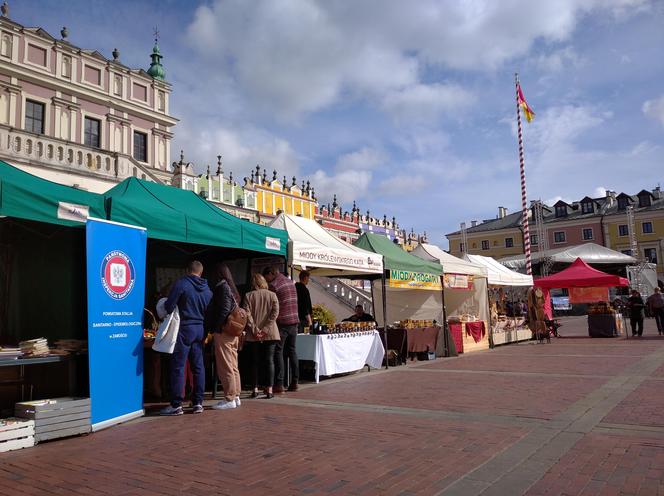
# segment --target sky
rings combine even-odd
[[[269,172],[310,180],[322,205],[335,195],[347,211],[355,200],[362,213],[396,218],[401,227],[427,233],[430,241],[446,249],[445,233],[457,230],[460,222],[496,218],[498,205],[516,211],[521,209],[514,76],[518,72],[526,99],[537,116],[523,128],[529,200],[572,201],[605,194],[606,189],[633,194],[656,187],[664,178],[662,151],[664,132],[664,29],[664,0],[428,0],[269,0],[147,1],[54,0],[10,1],[10,17],[23,25],[43,27],[55,36],[67,25],[70,43],[97,50],[109,57],[115,47],[126,66],[147,68],[156,25],[167,79],[172,85],[171,114],[180,119],[170,153],[175,161],[181,148],[200,173],[221,154],[225,172],[242,179],[258,164]]]

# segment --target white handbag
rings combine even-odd
[[[178,308],[176,307],[173,312],[167,315],[165,319],[161,323],[157,331],[152,349],[158,352],[172,354],[176,343],[180,324],[180,318]]]

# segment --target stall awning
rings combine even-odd
[[[610,287],[629,286],[629,281],[625,278],[603,272],[591,267],[578,257],[574,263],[564,270],[556,274],[535,280],[535,286],[543,288],[564,288],[587,287]]]
[[[488,282],[490,285],[509,286],[533,286],[533,277],[510,270],[492,258],[483,256],[466,254],[465,259],[473,263],[484,266],[488,273]]]
[[[130,177],[105,193],[108,218],[114,221],[146,227],[150,238],[228,248],[234,248],[285,256],[287,248],[287,236],[285,231],[255,224],[240,219],[216,207],[193,192]]]
[[[389,270],[394,269],[407,271],[427,273],[440,275],[442,270],[439,264],[421,259],[405,251],[385,236],[371,233],[364,233],[359,239],[354,242],[354,246],[383,255],[384,268]]]
[[[381,274],[383,269],[383,257],[375,253],[357,247],[345,242],[327,231],[319,224],[313,220],[291,215],[281,214],[270,224],[274,227],[285,230],[288,234],[290,255],[293,265],[305,268],[318,275],[336,276],[369,274]]]
[[[51,182],[27,173],[0,160],[0,215],[28,220],[68,226],[84,226],[87,217],[105,218],[104,203],[104,196]]]
[[[442,265],[443,273],[448,274],[453,274],[472,275],[478,277],[487,277],[487,269],[481,265],[475,264],[456,257],[447,253],[437,246],[432,244],[424,243],[420,243],[411,253],[420,258],[431,261],[438,262]]]

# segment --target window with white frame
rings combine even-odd
[[[510,238],[505,238],[505,247],[507,248],[511,248],[514,246],[514,242],[512,237],[508,237]]]
[[[651,234],[654,232],[652,222],[643,222],[642,225],[642,230],[643,234]]]
[[[591,228],[585,228],[582,230],[582,234],[583,240],[591,240],[594,238],[593,233],[593,229]]]
[[[41,134],[44,134],[44,128],[45,106],[43,103],[30,100],[26,100],[25,109],[25,131]]]
[[[647,261],[654,264],[657,264],[657,249],[655,248],[645,248],[644,251],[644,256]]]
[[[619,236],[628,236],[629,234],[629,232],[628,225],[620,225],[618,226]]]
[[[134,131],[134,142],[133,157],[137,160],[143,162],[147,162],[147,134],[138,131]]]
[[[555,232],[554,233],[554,243],[564,243],[566,240],[566,235],[565,231],[557,231]]]
[[[84,122],[84,145],[96,148],[100,148],[101,141],[100,140],[101,122],[97,119],[85,117]]]
[[[594,206],[593,202],[588,201],[581,203],[581,205],[582,213],[585,214],[594,213]]]

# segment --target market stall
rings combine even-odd
[[[470,352],[489,348],[490,343],[488,291],[487,282],[487,270],[483,266],[460,259],[445,252],[436,245],[422,243],[413,250],[412,254],[424,259],[440,263],[443,271],[443,282],[444,302],[450,334],[454,340],[457,353]]]
[[[0,411],[9,412],[17,401],[67,395],[92,396],[88,421],[93,426],[102,406],[102,418],[97,424],[101,427],[108,425],[107,420],[127,420],[125,413],[142,414],[143,341],[142,308],[155,289],[156,271],[164,263],[179,271],[192,256],[212,262],[235,257],[285,256],[287,240],[284,232],[267,227],[250,225],[217,209],[193,193],[134,179],[123,182],[104,196],[42,180],[0,161],[0,228],[3,244],[0,254],[3,265],[0,302]],[[85,302],[91,289],[91,284],[108,284],[102,289],[115,301],[132,301],[132,311],[110,311],[102,305],[92,308],[89,302],[98,303],[109,297],[95,296]],[[148,239],[148,267],[144,269],[145,243],[134,255],[124,247],[115,258],[115,246],[125,245],[128,230],[144,236],[146,225]],[[118,412],[117,408],[127,398],[138,399],[137,412]],[[99,274],[100,266],[91,263],[91,256],[103,258],[114,271]],[[138,391],[122,391],[123,374],[138,382]],[[92,224],[106,226],[104,236],[90,234]],[[113,399],[114,395],[123,399],[106,405],[101,398]],[[112,347],[95,339],[105,336],[103,341],[115,340]],[[143,283],[148,279],[147,291],[143,291]],[[105,328],[116,328],[117,332],[106,332]],[[125,298],[133,288],[137,288],[129,298]],[[113,390],[112,394],[94,394]]]
[[[346,243],[324,229],[315,221],[301,217],[284,214],[280,214],[270,225],[286,231],[288,238],[288,258],[292,275],[301,270],[306,270],[314,275],[362,279],[366,278],[381,277],[383,270],[383,257],[377,254]],[[314,362],[316,383],[320,376],[327,376],[359,370],[366,365],[376,368],[381,366],[385,352],[385,347],[374,327],[358,323],[344,323],[336,323],[329,329],[315,331],[327,334],[300,334],[297,339],[296,346],[299,361],[308,360]]]
[[[439,324],[444,321],[440,264],[424,260],[406,252],[384,236],[365,232],[354,244],[358,247],[368,250],[383,256],[385,272],[383,278],[373,280],[372,287],[374,308],[383,308],[383,315],[377,312],[377,323],[385,329],[388,341],[390,333],[403,333],[405,329],[408,354],[421,354],[435,353],[441,357],[445,352],[445,336],[442,328]],[[431,332],[431,327],[435,327],[435,332]],[[423,336],[432,336],[426,340]]]
[[[533,277],[510,270],[492,258],[478,255],[470,255],[466,254],[465,259],[470,262],[477,264],[485,268],[487,272],[487,280],[489,287],[489,295],[491,330],[491,338],[494,345],[506,344],[512,342],[531,339],[533,334],[527,325],[527,311],[526,307],[527,289],[533,286]]]
[[[609,303],[609,296],[608,287],[629,287],[629,281],[625,278],[600,271],[591,267],[578,257],[568,268],[556,274],[535,280],[535,286],[543,290],[545,300],[550,302],[549,291],[555,288],[565,288],[569,290],[571,303],[590,303],[588,317],[589,337],[610,337],[618,335],[625,329],[622,320]],[[544,307],[548,318],[553,318],[550,303]]]

